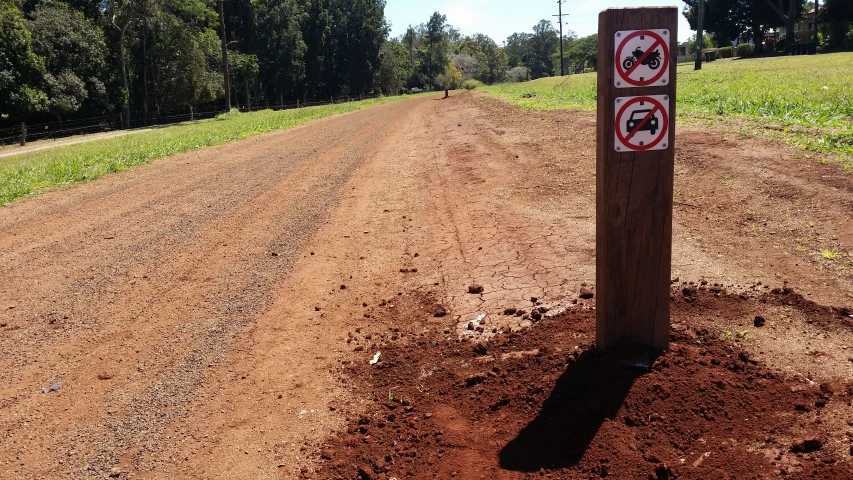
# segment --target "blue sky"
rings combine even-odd
[[[438,0],[431,2],[419,0],[387,0],[385,11],[387,18],[392,25],[392,36],[396,37],[404,33],[409,24],[415,25],[425,23],[434,11],[439,11],[447,16],[449,23],[460,29],[463,34],[483,33],[489,35],[500,45],[510,35],[515,32],[531,32],[534,25],[541,19],[548,19],[556,23],[557,5],[556,0]],[[563,6],[563,13],[570,13],[569,17],[564,18],[564,29],[571,29],[580,37],[596,33],[599,11],[610,7],[677,6],[680,13],[685,4],[680,0],[568,0]],[[684,41],[693,33],[684,17],[679,13],[678,41]]]

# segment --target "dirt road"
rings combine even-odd
[[[526,112],[484,95],[465,93],[446,99],[413,99],[319,121],[298,128],[172,157],[97,181],[15,203],[0,212],[0,478],[294,478],[322,467],[321,446],[340,435],[379,398],[346,368],[366,362],[384,345],[421,332],[488,337],[537,327],[525,316],[503,315],[507,308],[530,308],[530,298],[544,299],[553,310],[592,307],[576,298],[582,284],[594,289],[594,118],[591,114]],[[756,294],[789,285],[818,306],[849,307],[853,302],[853,179],[786,146],[697,128],[680,130],[677,154],[674,283]],[[696,310],[682,309],[675,323],[730,339],[781,376],[807,376],[815,382],[850,383],[853,329],[843,323],[814,322],[807,312],[782,303],[761,309],[771,325],[752,329],[753,309],[726,304]],[[841,411],[824,426],[834,432],[832,452],[850,448],[844,436],[848,414]],[[432,478],[427,463],[406,478]],[[482,294],[466,293],[474,283],[483,286]],[[478,459],[497,464],[489,452]],[[42,393],[57,381],[59,390]]]

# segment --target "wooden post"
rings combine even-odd
[[[668,348],[670,321],[670,291],[674,162],[674,135],[678,9],[674,7],[605,9],[599,17],[596,210],[596,264],[597,348],[607,350],[622,342],[631,342],[663,350]],[[654,51],[664,52],[657,66],[650,56]],[[637,43],[641,39],[660,38],[659,43],[652,44],[647,40]],[[632,75],[639,86],[623,81]],[[624,114],[630,103],[635,111],[629,115]],[[616,58],[616,51],[621,45],[620,58]],[[636,63],[645,67],[630,69]],[[648,29],[658,33],[649,35]]]
[[[704,9],[704,0],[699,0],[697,6],[698,10],[697,15],[698,17],[697,22],[696,45],[696,52],[694,68],[696,71],[701,69],[704,56],[704,33],[703,29]]]
[[[27,131],[26,124],[23,120],[21,123],[21,133],[20,146],[26,146],[26,141]]]

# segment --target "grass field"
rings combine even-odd
[[[736,60],[723,60],[704,64],[702,71],[695,71],[692,64],[678,65],[677,104],[680,118],[731,117],[758,121],[752,124],[760,129],[771,125],[774,132],[804,148],[818,152],[840,154],[848,163],[853,152],[853,53],[838,53],[825,55]],[[534,109],[569,109],[596,110],[596,73],[540,79],[531,82],[490,86],[481,90],[506,98],[513,103]],[[524,94],[535,94],[525,99]]]
[[[0,205],[9,203],[15,199],[43,191],[62,187],[72,183],[94,179],[109,173],[121,171],[152,160],[204,147],[216,145],[280,129],[293,127],[315,119],[362,109],[411,97],[388,97],[372,100],[281,111],[268,110],[234,115],[226,115],[221,118],[184,123],[156,129],[152,131],[18,155],[0,159]]]

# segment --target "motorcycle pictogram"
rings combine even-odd
[[[650,53],[642,60],[641,65],[645,65],[654,70],[658,69],[661,64],[661,55],[660,51],[656,49],[656,50]],[[631,56],[626,57],[622,64],[625,70],[630,70],[631,68],[645,53],[639,46],[632,54]]]

